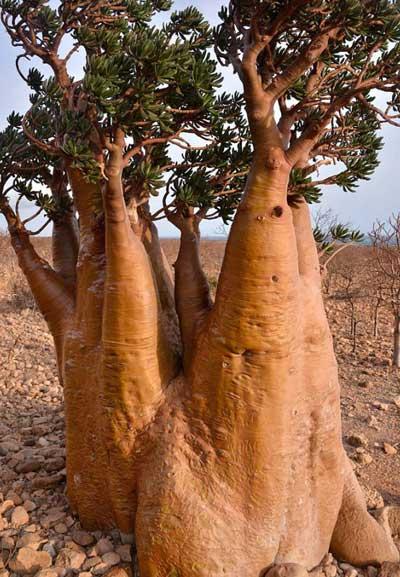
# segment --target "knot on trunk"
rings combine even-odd
[[[105,171],[105,175],[109,178],[118,177],[122,172],[121,166],[119,165],[108,165]]]
[[[275,206],[272,211],[271,216],[274,217],[278,218],[282,217],[283,213],[283,207],[279,206]]]
[[[277,147],[269,147],[267,150],[266,161],[266,165],[267,169],[272,170],[279,170],[284,164],[285,160],[285,156],[284,152],[281,148]]]

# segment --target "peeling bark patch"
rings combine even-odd
[[[280,206],[275,206],[272,211],[272,216],[279,218],[283,215],[283,208]]]

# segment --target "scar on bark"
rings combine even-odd
[[[273,208],[272,215],[278,218],[280,218],[283,214],[283,208],[280,206],[276,206]]]

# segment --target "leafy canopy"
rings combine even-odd
[[[240,95],[219,94],[221,78],[210,52],[213,42],[212,31],[195,7],[172,13],[165,24],[156,28],[151,21],[156,13],[171,9],[171,2],[166,0],[136,0],[101,2],[62,1],[57,9],[53,9],[46,0],[2,0],[0,4],[3,23],[13,43],[20,51],[17,61],[18,69],[31,90],[31,106],[17,128],[31,150],[41,151],[49,165],[60,164],[80,169],[89,181],[102,181],[108,160],[109,145],[122,130],[125,140],[123,178],[127,202],[144,203],[167,185],[167,204],[184,211],[191,207],[198,207],[212,218],[220,216],[227,222],[232,216],[242,189],[251,151],[248,141],[248,130],[242,114],[242,99]],[[26,60],[38,59],[49,66],[52,74],[47,76],[35,66],[24,72],[20,69]],[[80,77],[75,79],[70,72],[71,60],[76,53],[83,55],[84,62]],[[24,178],[14,162],[13,169],[18,179]],[[30,173],[29,180],[41,178],[39,168],[36,174]],[[31,162],[40,164],[40,158]],[[164,215],[158,211],[157,218]]]
[[[379,130],[385,122],[399,126],[400,36],[400,2],[388,0],[283,0],[275,1],[251,0],[231,0],[228,7],[222,8],[220,14],[222,22],[216,31],[217,55],[222,64],[231,65],[243,81],[249,112],[259,109],[270,115],[274,114],[283,146],[294,165],[289,193],[303,195],[310,201],[318,201],[322,185],[335,184],[347,191],[354,191],[360,180],[368,180],[378,164],[378,153],[382,146]],[[325,178],[319,178],[319,168],[328,165],[333,167]]]

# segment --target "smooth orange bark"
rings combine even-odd
[[[157,228],[154,223],[146,223],[145,230],[143,236],[143,244],[150,260],[151,266],[157,287],[161,309],[161,321],[164,333],[168,341],[170,349],[175,359],[174,362],[178,363],[181,352],[181,340],[177,313],[175,308],[174,285],[174,274],[161,246]]]
[[[59,275],[36,252],[27,235],[21,233],[11,232],[11,241],[18,259],[19,265],[27,280],[34,296],[37,304],[47,323],[54,340],[59,366],[64,366],[64,348],[65,336],[69,326],[69,321],[74,309],[73,294],[64,285]]]
[[[73,207],[67,207],[70,203],[70,198],[67,191],[67,180],[64,171],[59,169],[55,168],[49,184],[56,205],[65,207],[61,214],[56,217],[53,222],[52,239],[52,247],[53,267],[71,288],[76,289],[76,269],[79,250],[79,228]]]
[[[52,244],[53,264],[54,268],[66,282],[66,283],[75,289],[76,283],[76,268],[79,251],[79,229],[75,217],[72,212],[65,215],[63,219],[58,220],[53,223],[52,240]]]
[[[137,434],[150,423],[164,398],[164,389],[177,372],[171,353],[168,349],[159,314],[159,305],[149,258],[142,243],[132,231],[123,196],[120,165],[116,165],[115,172],[109,168],[109,178],[104,195],[106,242],[106,271],[105,294],[102,331],[102,377],[104,389],[104,401],[107,413],[105,425],[105,439],[109,461],[109,481],[115,521],[125,531],[131,530],[134,523],[134,502],[135,480],[134,468],[136,464],[135,445]]]
[[[183,349],[183,360],[185,375],[189,372],[191,368],[197,337],[202,323],[211,309],[212,305],[208,281],[202,269],[199,252],[200,232],[194,217],[182,219],[181,228],[180,248],[175,266],[175,302],[180,325]]]
[[[348,465],[341,439],[339,391],[337,369],[320,291],[319,266],[307,205],[301,205],[295,212],[287,205],[287,182],[290,169],[282,152],[274,150],[271,157],[273,169],[256,159],[244,198],[236,216],[229,239],[214,307],[201,328],[188,380],[189,389],[186,396],[177,384],[166,407],[152,427],[151,438],[155,440],[139,478],[136,532],[141,574],[145,577],[164,575],[250,577],[259,574],[272,563],[295,562],[310,569],[319,563],[331,545],[342,559],[356,559],[359,564],[399,559],[390,536],[369,515],[347,471]]]
[[[80,242],[77,266],[76,297],[76,305],[70,329],[67,335],[65,349],[66,361],[64,365],[67,463],[68,495],[72,506],[78,513],[83,524],[89,528],[108,527],[113,526],[113,516],[107,477],[108,456],[102,438],[102,427],[105,420],[101,372],[101,332],[104,297],[105,263],[104,219],[101,215],[101,185],[88,184],[78,170],[69,169],[69,179],[80,220]]]
[[[182,575],[257,575],[272,562],[294,561],[311,567],[317,564],[328,549],[341,501],[342,459],[337,389],[327,394],[325,378],[320,384],[318,395],[313,397],[304,374],[301,286],[295,232],[286,196],[289,168],[283,156],[276,156],[276,171],[255,165],[229,238],[214,307],[201,330],[190,375],[190,399],[184,407],[188,428],[174,426],[178,436],[169,455],[157,452],[155,459],[164,463],[162,475],[165,487],[157,486],[157,493],[144,483],[146,491],[139,504],[138,519],[147,526],[139,535],[139,550],[144,551],[141,569],[144,576],[163,575],[177,566]],[[335,411],[326,425],[321,422],[323,413],[331,411],[333,402]],[[179,547],[172,547],[171,542],[185,543],[185,556],[181,555]],[[312,491],[319,483],[321,490]],[[173,524],[173,517],[181,520]]]

